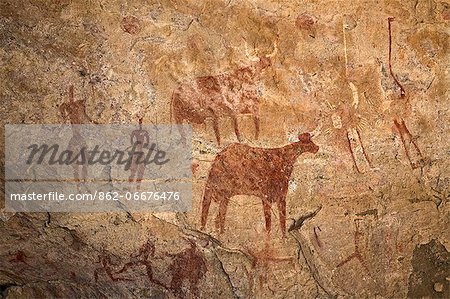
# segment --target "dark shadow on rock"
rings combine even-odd
[[[445,277],[450,277],[450,254],[442,244],[435,240],[431,240],[429,243],[417,246],[414,250],[413,254],[412,263],[413,270],[409,277],[408,290],[408,298],[450,298],[449,284]]]

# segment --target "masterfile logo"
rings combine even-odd
[[[187,135],[182,137],[170,125],[144,126],[140,123],[133,125],[5,125],[5,169],[6,209],[12,211],[87,211],[164,211],[168,210],[185,211],[191,207],[191,126],[183,128]]]

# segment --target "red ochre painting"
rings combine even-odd
[[[63,150],[76,151],[87,146],[88,137],[79,130],[79,125],[127,125],[132,129],[123,136],[126,146],[141,150],[167,136],[152,136],[153,128],[168,125],[193,156],[188,179],[193,202],[187,211],[126,211],[86,213],[10,212],[0,201],[0,298],[449,298],[449,251],[450,141],[449,134],[450,62],[450,2],[444,1],[259,1],[100,1],[24,1],[2,0],[0,4],[0,78],[2,125],[50,124],[70,127],[69,141]],[[75,163],[70,169],[78,193],[94,192],[87,184],[101,175],[111,190],[114,171],[107,167],[100,173],[88,163]],[[156,170],[134,158],[122,181],[141,192],[162,182],[150,177]],[[32,182],[41,178],[38,167],[26,168]],[[27,191],[33,186],[19,180]],[[2,134],[3,149],[9,136]],[[7,165],[3,154],[0,164]]]

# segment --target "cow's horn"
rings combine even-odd
[[[272,53],[265,55],[268,59],[269,58],[273,57],[277,54],[278,50],[278,39],[276,39],[273,44],[273,49]]]
[[[257,61],[260,59],[257,56],[249,52],[248,45],[248,44],[245,38],[243,36],[242,39],[244,40],[245,52],[246,55],[248,59],[249,58],[250,61]]]

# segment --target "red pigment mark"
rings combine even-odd
[[[252,259],[251,264],[253,271],[249,271],[245,268],[246,275],[249,282],[251,288],[253,288],[253,284],[254,278],[253,273],[255,269],[261,269],[260,273],[262,273],[261,277],[259,277],[259,285],[261,289],[265,283],[267,283],[268,279],[269,265],[271,263],[281,263],[286,262],[290,263],[294,262],[295,258],[287,256],[288,257],[281,257],[277,256],[275,251],[266,244],[262,250],[257,251],[247,248],[248,253]]]
[[[270,234],[271,226],[271,207],[274,202],[278,207],[280,228],[284,237],[286,232],[286,197],[288,189],[288,182],[297,158],[303,153],[317,153],[319,147],[312,141],[309,133],[299,134],[299,141],[279,148],[257,148],[242,144],[235,143],[227,147],[217,155],[211,167],[206,185],[202,205],[201,226],[203,230],[206,224],[211,200],[219,203],[219,210],[216,220],[216,228],[223,232],[227,207],[231,197],[238,195],[246,195],[259,197],[262,201],[265,222],[266,232]]]
[[[389,67],[390,73],[395,82],[398,86],[400,88],[401,94],[401,98],[405,97],[406,93],[403,87],[398,80],[394,74],[393,70],[392,69],[392,37],[391,22],[395,21],[393,17],[389,17],[388,20],[389,41]]]
[[[197,35],[193,35],[193,36],[188,37],[187,44],[187,48],[191,50],[195,53],[200,51],[200,47],[198,45],[198,41],[199,37]]]
[[[199,163],[198,163],[194,161],[193,162],[191,168],[192,166],[192,173],[193,175],[197,172],[199,167]]]
[[[402,119],[400,123],[396,120],[394,118],[394,123],[398,131],[403,145],[405,150],[406,155],[409,161],[412,168],[412,169],[416,169],[420,166],[413,162],[412,161],[408,147],[406,143],[406,136],[413,145],[421,159],[423,159],[423,156],[415,140],[415,139],[410,132],[407,127],[404,120]]]
[[[447,21],[450,20],[450,8],[446,8],[442,13],[442,18]]]
[[[394,238],[391,231],[387,231],[386,233],[385,231],[384,237],[385,249],[386,253],[389,257],[393,255],[394,254],[394,250],[392,244],[393,242],[395,245],[396,241],[396,235]]]
[[[25,253],[23,251],[19,250],[20,251],[17,251],[13,258],[10,259],[9,262],[14,263],[23,263],[29,266],[30,266],[26,261],[27,257]]]
[[[138,18],[133,16],[127,16],[122,19],[121,29],[125,32],[133,35],[139,33],[141,29],[140,26],[140,22]]]
[[[259,110],[260,98],[258,86],[263,70],[271,66],[271,59],[277,51],[276,43],[274,43],[274,49],[271,54],[260,56],[257,62],[250,66],[237,69],[231,72],[217,75],[198,77],[192,82],[188,82],[181,84],[174,90],[171,100],[171,111],[170,116],[173,117],[176,124],[181,124],[185,122],[193,124],[205,124],[206,119],[211,119],[213,124],[214,133],[218,144],[221,142],[218,121],[220,117],[230,117],[233,121],[234,131],[239,143],[241,140],[240,132],[238,127],[237,116],[243,114],[249,114],[253,116],[255,127],[255,138],[258,139],[260,128]],[[181,137],[185,135],[182,126],[178,126]]]
[[[362,138],[360,130],[357,128],[355,128],[358,137],[358,141],[363,153],[363,155],[367,162],[370,168],[373,168],[371,161],[366,151]],[[348,131],[346,135],[348,147],[352,158],[353,163],[358,173],[362,173],[362,172],[359,168],[356,160],[356,156],[354,151],[353,148],[350,136]]]
[[[295,24],[297,28],[302,29],[306,29],[308,30],[312,28],[316,22],[316,18],[312,16],[305,13],[303,13],[297,17]]]
[[[406,143],[406,136],[409,140],[411,144],[412,143],[416,150],[419,156],[421,161],[423,161],[423,156],[415,140],[408,129],[406,125],[404,120],[400,118],[400,122],[394,119],[394,123],[399,133],[407,157],[413,170],[419,167],[416,163],[413,163],[410,154],[408,147]],[[388,17],[389,41],[389,65],[390,73],[397,85],[400,87],[401,93],[400,97],[403,98],[405,97],[406,93],[403,87],[399,82],[395,76],[392,70],[391,63],[391,53],[392,41],[391,26],[391,22],[395,19],[392,17]]]
[[[183,286],[186,286],[186,281],[188,285],[187,289],[189,289],[192,294],[193,298],[199,298],[199,292],[198,285],[201,279],[205,276],[207,269],[206,261],[202,253],[198,248],[195,242],[191,240],[185,239],[190,243],[190,247],[175,255],[167,254],[167,256],[172,257],[173,261],[168,270],[169,270],[172,276],[169,290],[170,288],[178,298],[187,298],[187,295]]]
[[[155,255],[155,246],[152,240],[149,239],[139,250],[136,254],[132,254],[130,257],[130,261],[124,264],[124,266],[118,270],[114,269],[118,266],[113,264],[110,257],[106,255],[99,256],[101,265],[101,267],[95,270],[94,275],[96,282],[98,279],[98,275],[99,271],[104,271],[107,275],[112,281],[132,281],[128,278],[125,278],[120,275],[126,274],[129,269],[135,269],[133,268],[144,266],[146,270],[147,277],[150,282],[160,286],[166,289],[169,288],[153,276],[153,270],[150,258],[153,258]]]
[[[62,116],[65,121],[69,121],[71,125],[75,124],[96,123],[87,115],[86,110],[86,100],[74,100],[74,86],[70,84],[68,95],[68,101],[60,105],[59,109]],[[73,152],[79,152],[82,148],[86,147],[86,143],[77,126],[72,126],[72,131],[73,135],[69,142],[67,149]],[[76,163],[72,163],[71,165],[73,169],[74,178],[77,182],[77,188],[79,192],[82,185],[84,181],[86,183],[88,170],[87,169],[87,163],[82,164]],[[80,176],[80,167],[81,169],[81,179]]]
[[[365,158],[368,163],[370,168],[373,168],[371,161],[365,149],[362,139],[360,131],[357,127],[355,130],[356,130],[358,137],[359,142],[361,146],[362,151]]]
[[[94,270],[94,276],[96,283],[98,280],[99,272],[101,271],[105,272],[110,279],[115,282],[117,281],[124,280],[128,280],[126,279],[119,278],[115,276],[114,265],[111,260],[109,256],[105,254],[101,254],[100,256],[99,254],[99,259],[98,263],[100,263],[100,267]]]
[[[403,244],[398,241],[398,237],[399,231],[398,229],[394,230],[388,230],[388,231],[384,233],[384,239],[385,247],[387,255],[391,257],[394,253],[401,253],[403,250]]]
[[[367,272],[367,273],[371,274],[363,258],[359,248],[360,238],[360,237],[364,235],[359,231],[359,224],[358,222],[362,220],[360,219],[356,219],[354,223],[355,223],[354,244],[355,251],[349,256],[344,260],[337,265],[337,267],[340,267],[347,263],[356,258]]]
[[[346,135],[347,139],[348,147],[351,154],[352,160],[355,167],[358,173],[362,173],[357,164],[355,155],[353,149],[351,141],[349,134],[349,132],[348,131]]]
[[[142,123],[143,119],[141,117],[139,120],[139,128],[135,130],[131,133],[130,140],[131,146],[136,149],[137,152],[142,152],[143,148],[149,145],[149,132],[142,128]],[[146,165],[145,163],[139,163],[140,158],[138,155],[134,155],[132,158],[130,170],[130,175],[127,182],[136,182],[136,188],[139,192],[140,186],[145,171]]]
[[[397,252],[402,253],[404,249],[404,244],[403,244],[400,242],[396,242],[396,248]]]
[[[146,270],[147,277],[151,283],[153,283],[163,287],[164,288],[168,288],[164,284],[153,276],[153,270],[151,262],[148,258],[153,258],[155,255],[155,246],[152,240],[149,239],[139,250],[137,254],[130,257],[130,261],[125,264],[120,270],[115,273],[120,274],[125,273],[128,269],[137,267],[144,266]]]
[[[42,254],[41,257],[42,258],[44,259],[44,263],[48,266],[48,268],[51,272],[48,274],[45,275],[50,276],[56,275],[61,268],[59,264],[51,260],[50,260],[48,256],[44,254]],[[40,267],[43,268],[45,267]]]
[[[77,124],[96,123],[87,115],[86,110],[86,100],[74,100],[74,86],[70,84],[68,95],[68,101],[60,105],[59,109],[62,116],[65,121],[69,121],[70,124]]]

